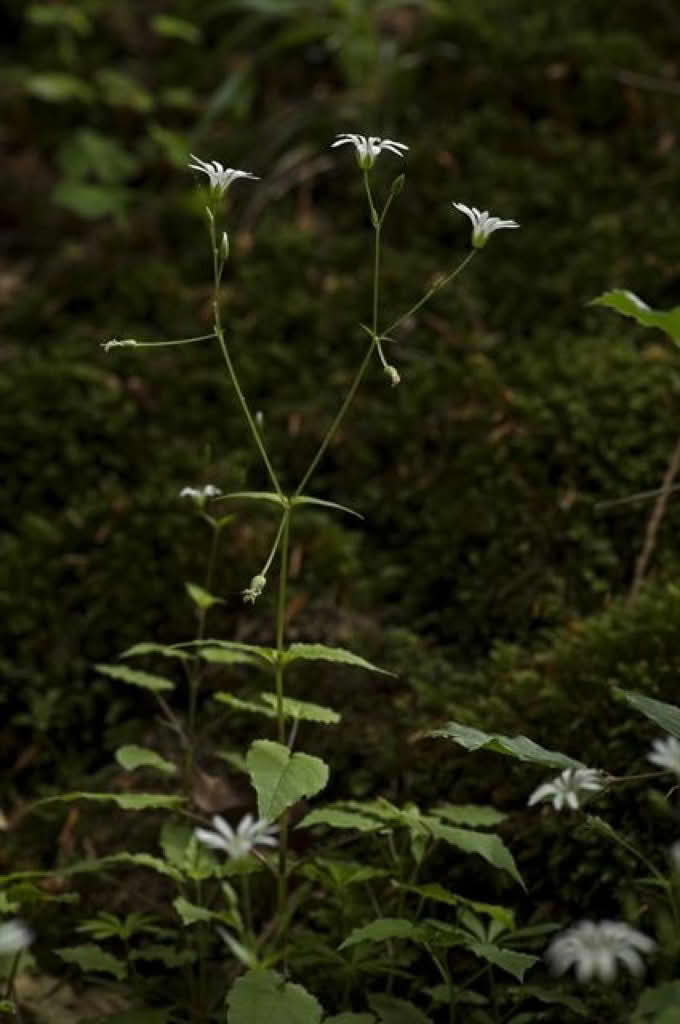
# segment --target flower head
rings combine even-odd
[[[257,599],[262,593],[266,585],[267,580],[265,575],[261,573],[253,577],[249,585],[242,593],[244,602],[254,604]]]
[[[640,976],[644,971],[644,964],[640,954],[653,952],[656,944],[651,938],[622,922],[604,921],[597,923],[585,920],[573,926],[552,941],[546,953],[546,958],[555,974],[562,974],[571,967],[575,967],[577,979],[583,983],[596,976],[605,982],[610,982],[616,977],[617,961],[621,961],[631,973]]]
[[[21,920],[17,918],[0,925],[0,955],[13,955],[28,947],[34,939],[34,934],[30,928]]]
[[[558,776],[550,782],[542,784],[531,795],[528,802],[529,806],[545,800],[552,800],[554,809],[560,811],[565,804],[575,810],[579,807],[582,796],[589,792],[604,789],[601,773],[595,770],[584,768],[567,768]]]
[[[205,173],[209,177],[211,190],[222,197],[233,181],[238,178],[245,178],[259,180],[255,174],[231,168],[225,168],[219,161],[212,161],[206,162],[191,154],[191,159],[195,162],[188,164],[189,168]]]
[[[188,497],[202,505],[207,498],[217,497],[222,493],[219,488],[212,484],[208,484],[201,488],[185,487],[180,491],[180,497]]]
[[[669,736],[663,739],[656,739],[653,743],[653,752],[648,755],[647,759],[653,763],[668,771],[673,772],[680,777],[680,741],[675,737]]]
[[[519,224],[512,220],[503,220],[497,217],[490,216],[488,211],[481,211],[476,208],[470,208],[461,203],[452,202],[453,207],[468,217],[473,225],[472,240],[473,247],[478,249],[483,247],[492,233],[497,230],[508,228],[518,228]]]
[[[331,144],[331,149],[348,143],[355,146],[357,153],[357,160],[361,168],[366,170],[371,168],[382,150],[388,150],[401,158],[405,154],[401,151],[407,151],[409,146],[392,140],[353,134],[337,134],[336,141]]]
[[[277,826],[265,820],[255,820],[251,814],[247,814],[241,821],[235,831],[221,816],[215,815],[212,820],[214,831],[208,829],[198,828],[194,830],[196,838],[211,848],[221,850],[227,853],[229,857],[236,859],[248,855],[254,847],[258,845],[276,847],[279,843],[274,834],[277,830]]]

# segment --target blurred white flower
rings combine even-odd
[[[331,148],[347,144],[355,145],[359,166],[363,169],[371,169],[382,149],[390,151],[399,157],[403,157],[403,151],[407,151],[409,147],[405,144],[377,137],[368,137],[361,135],[344,133],[336,135],[336,141],[331,144]]]
[[[664,739],[656,739],[653,743],[653,752],[648,755],[647,759],[653,763],[668,771],[673,772],[680,777],[680,741],[673,736],[669,736]]]
[[[625,965],[631,973],[640,976],[644,971],[644,963],[639,953],[651,953],[657,945],[651,938],[622,922],[604,921],[597,923],[585,920],[573,926],[552,941],[546,953],[546,958],[552,970],[557,974],[562,974],[574,965],[578,981],[584,982],[598,976],[603,982],[611,982],[617,974],[617,960]]]
[[[137,341],[134,339],[115,339],[115,338],[101,344],[105,351],[109,351],[112,347],[133,347],[137,345]]]
[[[266,585],[266,576],[262,574],[258,574],[252,578],[248,587],[242,591],[242,594],[244,602],[254,604],[257,599],[262,593]]]
[[[481,211],[476,208],[470,208],[461,203],[452,202],[453,207],[468,217],[473,225],[472,240],[473,247],[478,249],[483,247],[492,233],[497,230],[502,229],[517,228],[521,226],[513,220],[503,220],[497,217],[490,216],[488,211]]]
[[[212,161],[206,162],[191,154],[191,159],[195,162],[188,164],[189,168],[206,174],[210,181],[210,186],[212,190],[222,196],[235,179],[244,178],[260,180],[252,173],[225,167],[218,161]]]
[[[675,873],[680,873],[680,840],[676,840],[671,846],[668,853],[672,869]]]
[[[218,496],[222,493],[220,489],[210,483],[202,488],[184,487],[180,492],[180,497],[188,497],[198,502],[203,503],[205,499]]]
[[[542,784],[531,795],[528,801],[529,806],[545,800],[551,800],[555,810],[560,811],[565,804],[575,810],[579,808],[581,797],[589,792],[599,791],[604,788],[601,773],[593,769],[581,768],[567,768],[558,776],[550,782]]]
[[[28,947],[34,939],[34,934],[30,928],[20,919],[14,919],[0,925],[0,955],[13,955]]]
[[[265,820],[255,820],[251,814],[247,814],[241,821],[235,831],[221,816],[215,815],[212,820],[215,831],[201,828],[194,829],[196,838],[211,848],[224,851],[232,858],[240,858],[250,853],[255,846],[265,846],[276,847],[279,843],[274,833],[278,831],[277,826]]]

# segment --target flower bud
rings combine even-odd
[[[221,244],[220,248],[222,257],[226,261],[229,255],[229,241],[228,236],[226,231],[224,231],[222,237]]]
[[[243,599],[245,603],[250,603],[254,604],[256,600],[262,593],[266,585],[266,577],[262,574],[258,574],[252,578],[249,587],[243,591]]]
[[[131,338],[118,340],[114,338],[102,344],[105,351],[109,351],[112,347],[133,347],[137,345],[137,341]]]
[[[393,387],[397,386],[400,382],[400,376],[398,372],[394,366],[388,364],[384,367],[384,371],[390,380],[391,386]]]

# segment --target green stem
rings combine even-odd
[[[405,320],[416,313],[433,295],[444,287],[458,276],[471,260],[475,254],[476,250],[472,249],[455,269],[443,278],[438,280],[416,303],[389,325],[389,327],[380,335],[384,338]]]
[[[283,703],[284,695],[284,674],[283,657],[285,637],[285,621],[288,571],[289,565],[289,539],[291,510],[287,507],[282,518],[279,586],[276,611],[276,649],[277,653],[275,675],[277,721],[278,740],[280,744],[285,744],[285,719]],[[287,900],[287,865],[289,816],[287,811],[281,816],[279,838],[278,875],[277,896],[279,921],[283,923]]]
[[[213,214],[208,209],[208,218],[209,230],[212,248],[214,287],[213,307],[214,317],[214,334],[217,338],[228,372],[232,384],[256,446],[264,463],[271,482],[277,494],[282,497],[283,493],[276,474],[272,466],[264,445],[260,432],[257,427],[238,379],[225,339],[221,319],[219,300],[219,288],[224,261],[220,261],[216,238]]]

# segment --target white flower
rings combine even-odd
[[[476,208],[470,208],[461,203],[452,202],[453,207],[468,217],[473,225],[472,244],[474,248],[482,248],[486,243],[490,234],[499,229],[518,228],[519,224],[512,220],[503,220],[497,217],[490,216],[488,211],[481,211]]]
[[[581,768],[567,768],[558,776],[550,782],[542,784],[531,795],[528,802],[529,806],[544,800],[552,800],[554,809],[560,811],[565,804],[575,810],[579,808],[581,796],[590,791],[597,791],[604,788],[601,773],[593,769]]]
[[[0,925],[0,956],[5,955],[13,955],[28,947],[33,940],[34,936],[33,932],[24,922],[19,919],[14,919]]]
[[[180,497],[188,497],[202,504],[208,498],[219,496],[222,493],[220,489],[210,483],[202,488],[184,487],[180,492]]]
[[[573,926],[552,941],[546,953],[546,958],[555,974],[562,974],[571,967],[575,967],[577,979],[582,982],[598,977],[605,982],[610,982],[616,977],[618,959],[634,974],[641,975],[645,967],[639,952],[650,953],[655,949],[655,942],[647,936],[622,922],[604,921],[597,923],[585,920]]]
[[[196,838],[211,848],[224,851],[232,858],[239,858],[248,855],[254,847],[259,845],[275,847],[279,844],[274,834],[278,830],[276,826],[265,820],[255,820],[251,814],[247,814],[240,822],[235,832],[229,824],[219,815],[215,815],[212,820],[215,831],[199,828],[195,829]]]
[[[105,351],[109,351],[112,347],[133,347],[137,345],[137,341],[134,339],[115,339],[115,338],[101,344]]]
[[[392,140],[353,134],[337,134],[336,141],[331,144],[331,148],[347,144],[355,145],[359,166],[363,169],[371,169],[382,149],[390,151],[401,158],[409,146]]]
[[[231,168],[226,168],[218,161],[205,162],[191,153],[191,159],[196,162],[188,164],[189,168],[205,173],[209,177],[211,190],[222,196],[234,180],[238,178],[245,178],[259,180],[255,174]]]
[[[653,763],[668,771],[671,771],[680,776],[680,741],[673,736],[669,736],[664,739],[656,739],[653,743],[653,752],[648,755],[647,759]]]

